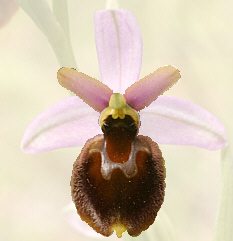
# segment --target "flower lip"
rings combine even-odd
[[[112,162],[107,154],[106,149],[103,145],[105,141],[103,136],[99,136],[91,139],[86,143],[82,151],[74,164],[73,172],[71,181],[72,197],[80,217],[90,225],[95,230],[105,236],[110,236],[115,229],[119,238],[126,229],[131,236],[136,236],[149,227],[154,221],[164,199],[165,189],[165,167],[161,152],[157,144],[148,137],[142,136],[136,136],[132,152],[131,161],[120,163]]]

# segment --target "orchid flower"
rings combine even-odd
[[[9,22],[11,18],[16,12],[18,8],[18,6],[14,0],[0,0],[0,28],[2,27]]]
[[[98,124],[99,115],[102,129],[106,119],[111,115],[113,119],[124,119],[126,115],[131,116],[139,128],[139,135],[148,136],[159,144],[192,145],[209,150],[218,150],[226,147],[228,143],[225,128],[217,118],[200,107],[190,102],[173,97],[160,96],[166,90],[176,83],[180,76],[178,70],[171,66],[162,67],[153,73],[138,81],[141,66],[142,54],[142,42],[139,28],[135,16],[126,10],[113,10],[98,11],[95,16],[95,25],[96,43],[101,75],[103,83],[73,69],[67,68],[61,68],[58,72],[58,79],[60,84],[75,93],[78,97],[70,97],[59,102],[40,114],[28,127],[23,137],[21,147],[26,153],[35,154],[59,148],[83,145],[89,139],[96,135],[101,134],[101,129]],[[135,113],[139,112],[141,123],[140,125]],[[120,236],[124,230],[117,229]]]

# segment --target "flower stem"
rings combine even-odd
[[[31,18],[37,26],[46,36],[54,51],[59,63],[60,67],[68,66],[77,69],[77,67],[72,48],[71,46],[69,30],[68,15],[67,0],[61,0],[54,2],[54,10],[57,16],[55,17],[48,4],[47,0],[33,0],[35,1],[27,0],[15,0],[21,7]]]
[[[69,35],[70,33],[69,24],[68,7],[67,0],[62,0],[56,1],[58,0],[53,0],[52,7],[53,5],[53,12],[57,20],[64,30],[65,34],[68,35],[68,39],[70,37]]]
[[[56,19],[61,26],[64,32],[65,37],[63,45],[64,47],[64,51],[67,51],[67,53],[65,54],[67,58],[66,60],[62,60],[63,58],[63,56],[61,60],[60,57],[59,50],[56,50],[57,55],[58,53],[58,59],[60,63],[61,67],[67,66],[70,67],[77,69],[77,65],[75,60],[71,43],[70,35],[69,18],[68,11],[68,7],[67,0],[53,0],[53,12],[56,18]],[[67,64],[70,63],[69,65]]]
[[[222,150],[221,155],[221,186],[220,197],[217,216],[215,226],[213,241],[232,241],[233,239],[233,231],[232,227],[233,221],[233,160],[230,148],[228,145],[226,148]]]

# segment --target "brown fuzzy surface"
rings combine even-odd
[[[101,170],[101,156],[100,152],[103,147],[104,140],[103,136],[96,136],[88,141],[83,148],[82,151],[74,164],[71,182],[72,197],[77,209],[78,215],[85,221],[95,230],[105,236],[110,236],[112,232],[111,228],[113,224],[123,224],[127,229],[129,235],[136,236],[149,227],[153,223],[160,208],[164,200],[165,190],[165,171],[164,160],[161,152],[157,144],[148,137],[144,136],[137,136],[136,139],[141,145],[148,147],[144,150],[138,150],[136,157],[136,161],[138,172],[135,176],[128,179],[120,169],[116,169],[112,172],[111,179],[107,180],[102,177]]]

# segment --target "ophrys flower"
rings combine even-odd
[[[110,235],[113,229],[117,230],[119,237],[126,228],[132,236],[137,235],[152,223],[163,201],[164,189],[164,169],[161,154],[156,144],[147,137],[135,137],[140,126],[136,111],[140,111],[141,124],[139,133],[150,137],[158,143],[169,144],[193,145],[212,150],[223,148],[228,143],[224,127],[219,120],[201,108],[189,102],[172,97],[158,97],[178,80],[180,76],[178,70],[171,66],[167,66],[159,69],[150,75],[133,84],[138,80],[141,66],[142,52],[142,44],[140,32],[135,16],[126,10],[106,10],[97,12],[95,20],[96,28],[96,42],[102,80],[107,86],[88,76],[68,68],[62,68],[58,73],[58,78],[61,84],[75,93],[89,105],[84,104],[78,97],[70,97],[56,104],[36,118],[28,128],[22,141],[22,145],[25,151],[31,153],[39,153],[57,148],[83,145],[87,139],[101,133],[102,127],[105,137],[97,137],[88,141],[74,167],[72,183],[74,200],[81,216],[99,232],[105,235]],[[140,178],[140,185],[145,181],[142,177],[156,181],[149,191],[155,191],[155,186],[160,187],[159,200],[150,217],[144,212],[150,205],[149,195],[145,201],[142,189],[132,189],[127,182],[134,178]],[[94,192],[96,180],[101,178],[101,182],[105,182],[99,192]],[[131,210],[128,203],[125,207],[122,200],[134,198],[129,202],[137,208]],[[86,202],[77,203],[76,198],[78,192]],[[160,168],[153,168],[144,164],[153,165],[158,161]],[[85,182],[76,191],[77,180]],[[146,175],[139,176],[141,170],[145,174],[152,170],[152,176]],[[90,207],[80,207],[87,204],[89,200],[93,212],[89,212]],[[138,163],[136,155],[142,155],[139,159],[144,161],[142,165]],[[92,190],[85,188],[88,181],[92,182],[89,187],[94,186]],[[99,112],[102,112],[100,119],[101,129],[98,125]],[[116,185],[119,176],[124,180]],[[108,187],[106,180],[113,189],[105,191]],[[139,210],[142,218],[136,221]],[[106,207],[103,203],[112,203],[111,207]],[[91,159],[97,162],[93,167]],[[131,190],[132,193],[128,195],[127,190]],[[159,175],[160,179],[152,178]],[[101,220],[105,226],[101,227]],[[90,110],[90,106],[96,111]],[[138,153],[142,149],[142,154]],[[156,154],[152,151],[156,149]],[[107,169],[105,164],[107,159]],[[138,190],[138,196],[135,196]],[[124,134],[126,138],[122,138]]]

